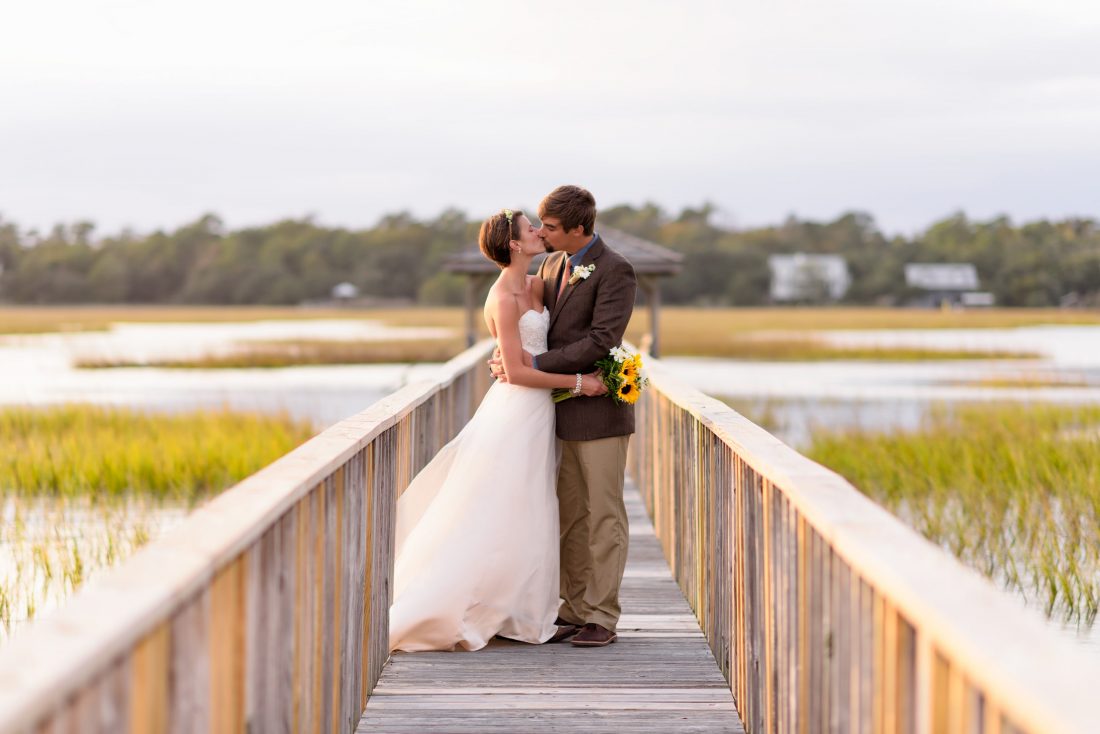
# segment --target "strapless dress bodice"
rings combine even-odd
[[[533,309],[527,311],[520,318],[518,323],[522,348],[531,355],[538,355],[548,351],[547,337],[549,328],[550,314],[549,310],[545,308],[541,312]]]

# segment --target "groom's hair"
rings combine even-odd
[[[502,269],[510,264],[511,253],[510,242],[519,239],[520,235],[519,219],[525,214],[521,211],[502,210],[488,218],[482,223],[479,234],[479,246],[483,254]]]
[[[585,235],[593,234],[596,215],[596,203],[592,194],[582,187],[571,185],[564,185],[556,188],[541,201],[538,212],[540,219],[550,216],[558,219],[564,231],[569,231],[581,225]]]

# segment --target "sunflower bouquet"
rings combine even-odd
[[[618,403],[635,404],[643,389],[648,386],[648,380],[643,373],[642,364],[642,355],[638,353],[631,353],[619,345],[611,349],[608,355],[595,363],[596,368],[600,370],[602,379],[608,390],[607,395]],[[555,403],[575,397],[572,391],[567,388],[560,388],[552,391],[552,398]]]

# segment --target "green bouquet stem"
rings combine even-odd
[[[554,403],[559,403],[574,397],[581,397],[581,395],[575,395],[569,388],[557,388],[552,391],[551,395]]]

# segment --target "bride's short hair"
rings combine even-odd
[[[489,259],[502,268],[510,264],[511,254],[510,242],[520,238],[519,219],[524,215],[522,211],[505,209],[487,218],[482,224],[479,233],[479,246],[482,253]]]

